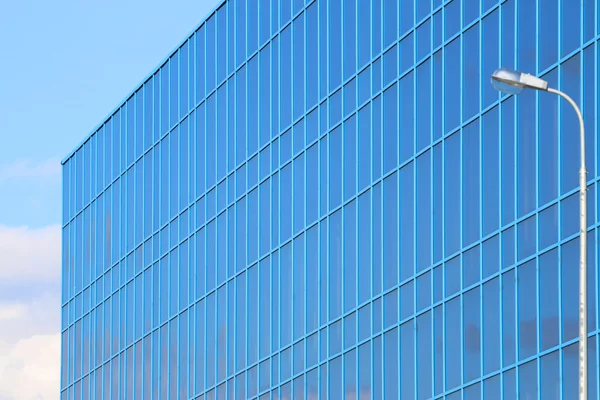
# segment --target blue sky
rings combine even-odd
[[[101,2],[21,0],[0,2],[0,46],[3,61],[0,65],[0,326],[12,326],[10,332],[0,329],[0,399],[58,398],[60,307],[60,274],[61,160],[72,150],[198,25],[221,0],[172,0],[167,2],[155,0],[105,0]],[[24,364],[31,371],[52,371],[44,379],[23,369]]]

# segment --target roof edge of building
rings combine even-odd
[[[61,160],[61,165],[65,165],[84,144],[111,118],[127,101],[131,97],[153,76],[157,73],[160,69],[196,32],[211,17],[215,14],[217,10],[223,6],[228,0],[219,0],[218,2],[201,20],[185,37],[176,47],[151,70],[151,72],[144,77],[141,82],[134,86],[134,89],[129,92],[108,115],[89,132],[80,143]]]

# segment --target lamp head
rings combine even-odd
[[[545,91],[548,89],[548,82],[529,74],[523,73],[511,69],[501,68],[495,71],[491,76],[491,84],[499,91],[510,94],[519,94],[523,89],[528,88]]]

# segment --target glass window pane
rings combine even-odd
[[[461,92],[460,81],[460,60],[461,38],[459,37],[447,45],[444,50],[445,63],[444,67],[445,79],[444,98],[445,112],[444,110],[445,119],[444,124],[445,128],[444,132],[449,132],[458,126],[460,122],[460,96]],[[460,0],[454,0],[450,4],[458,4]]]
[[[399,398],[399,384],[400,380],[399,361],[400,357],[399,350],[399,339],[398,328],[394,328],[393,330],[389,331],[384,334],[384,358],[383,356],[384,365],[383,376],[384,384],[383,388],[384,392],[384,398],[396,399]]]
[[[396,285],[398,281],[399,254],[398,253],[399,236],[398,187],[398,173],[394,174],[386,178],[383,183],[383,213],[384,217],[383,256],[383,274],[384,290],[392,287]]]
[[[444,215],[445,237],[445,249],[444,254],[448,255],[452,254],[458,250],[460,245],[460,190],[460,137],[458,134],[454,134],[444,141],[444,153],[445,163],[444,167],[445,177],[444,191],[445,203]]]
[[[461,309],[460,308],[460,298],[458,297],[446,303],[446,310],[445,327],[446,337],[445,346],[446,352],[445,356],[446,374],[446,390],[454,388],[461,384],[462,381],[460,368],[456,368],[455,365],[461,365],[461,356],[462,352],[461,339],[461,330],[460,325],[455,322],[460,320]]]
[[[499,278],[495,278],[487,282],[483,285],[482,302],[483,300],[483,323],[482,321],[483,331],[482,335],[483,341],[483,371],[484,375],[490,373],[499,369],[500,365],[500,349],[498,345],[500,338],[500,324],[501,320],[500,315]]]
[[[464,310],[463,319],[464,345],[465,343],[464,354],[464,364],[465,362],[463,382],[469,382],[480,377],[481,359],[481,345],[480,336],[481,332],[480,309],[480,292],[479,287],[477,287],[464,294],[463,301]]]

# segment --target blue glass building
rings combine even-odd
[[[540,75],[581,103],[587,126],[589,202],[589,399],[598,398],[598,126],[599,5],[595,1],[539,0],[231,0],[223,2],[64,162],[62,354],[61,399],[475,399],[573,399],[577,397],[578,327],[578,135],[575,112],[555,95],[526,91],[517,97],[499,95],[489,83],[489,75],[501,65]]]

